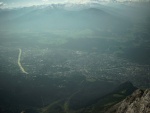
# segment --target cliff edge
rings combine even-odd
[[[136,91],[132,93],[133,94],[129,96],[122,101],[111,107],[106,113],[150,113],[150,89],[143,90],[139,89],[136,90]]]

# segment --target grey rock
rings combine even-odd
[[[122,101],[110,108],[106,113],[150,113],[150,89],[143,90],[139,89],[137,90],[131,95],[126,98]]]

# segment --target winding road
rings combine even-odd
[[[21,59],[22,50],[19,48],[18,63],[18,65],[20,69],[22,72],[23,73],[28,74],[28,72],[26,72],[24,68],[22,66],[20,61]]]

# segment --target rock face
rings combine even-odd
[[[139,89],[137,90],[133,93],[133,94],[129,96],[125,99],[117,104],[110,108],[106,113],[150,113],[150,89],[143,90]]]

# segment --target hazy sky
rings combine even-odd
[[[12,6],[10,7],[21,6],[19,7],[24,6],[36,5],[45,4],[49,4],[54,3],[52,4],[63,3],[86,3],[90,1],[96,1],[94,0],[0,0],[0,7],[6,7],[10,6],[8,7]]]
[[[23,6],[30,5],[28,6],[33,5],[45,4],[52,3],[61,3],[67,1],[65,0],[0,0],[0,7],[9,7],[7,6],[11,7],[20,6],[20,7]]]
[[[38,3],[51,2],[61,2],[66,0],[0,0],[0,2],[7,3],[7,4],[12,3]]]
[[[63,3],[84,3],[93,2],[108,1],[141,1],[139,0],[0,0],[0,7],[14,7],[18,6],[16,7],[20,6],[18,7],[27,6],[38,5],[45,4],[49,4],[54,3],[52,4]],[[147,0],[140,0],[143,1],[149,1]]]

